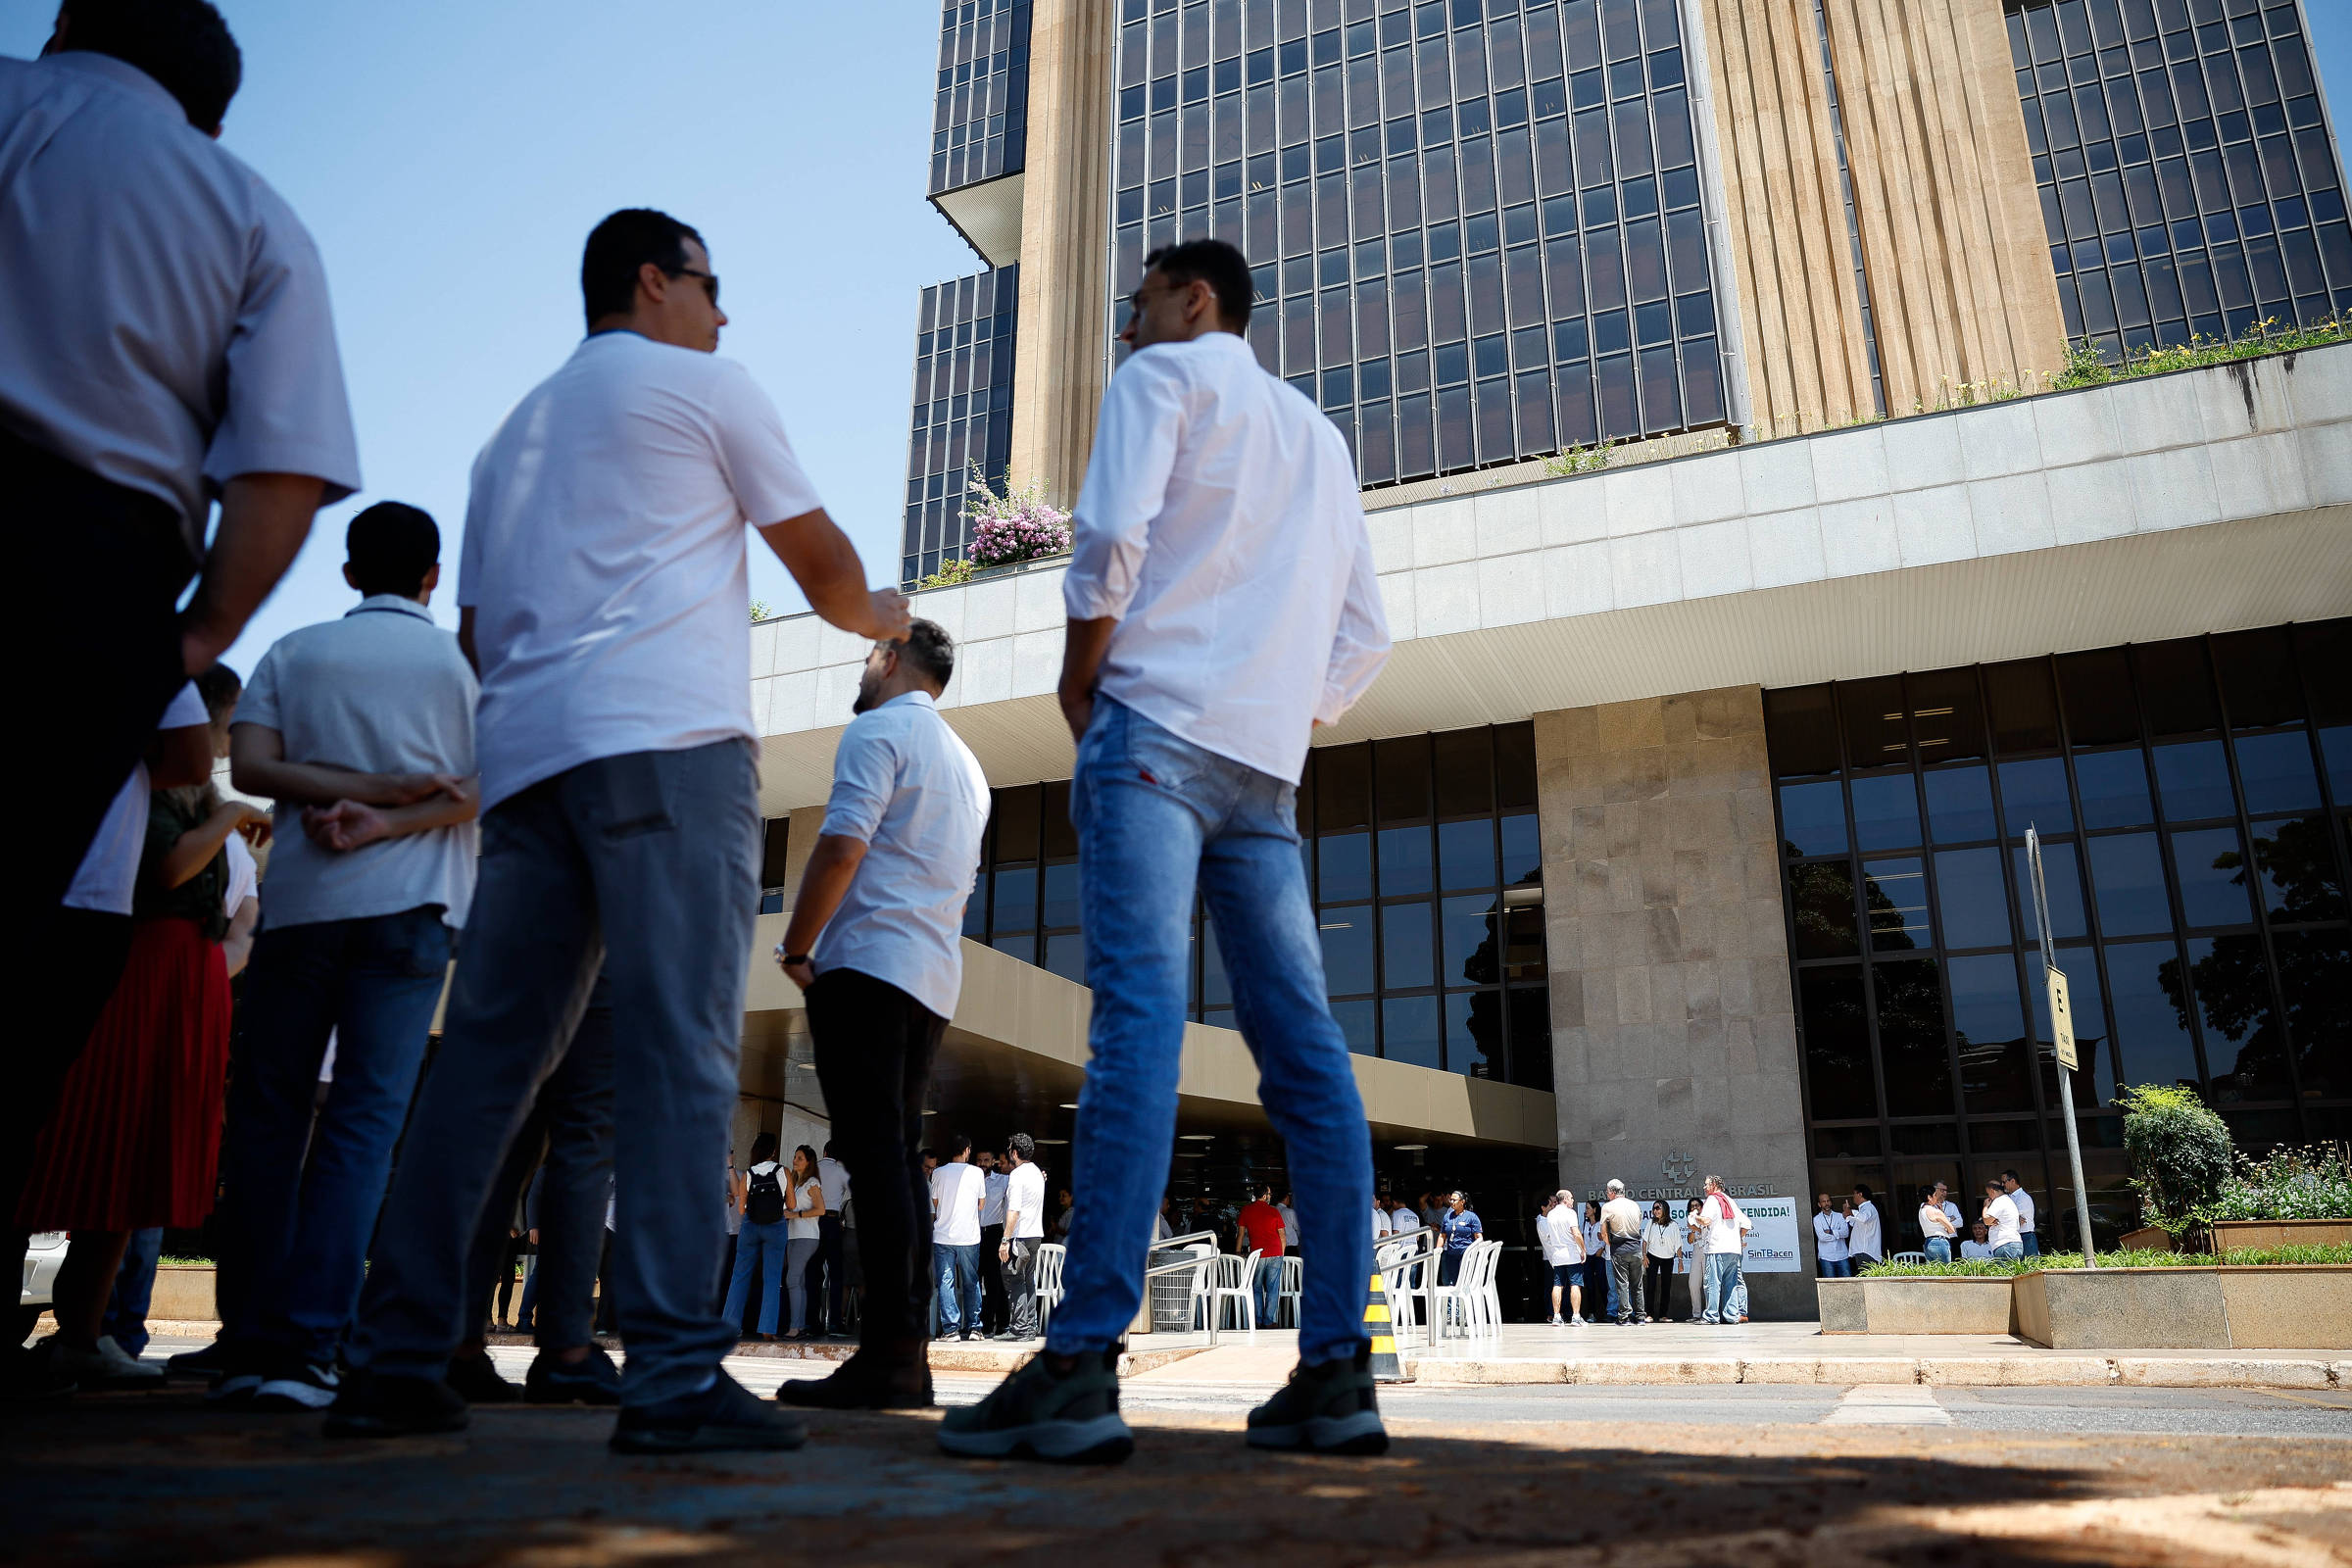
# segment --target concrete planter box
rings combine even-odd
[[[2213,1250],[2218,1253],[2241,1249],[2297,1246],[2331,1246],[2352,1245],[2352,1219],[2326,1219],[2224,1221],[2211,1226]]]
[[[1818,1279],[1821,1330],[1823,1334],[1938,1334],[2003,1336],[2013,1332],[2012,1281],[2006,1277],[1917,1277]]]
[[[2054,1349],[2108,1349],[2352,1348],[2352,1265],[2277,1266],[2033,1271],[2014,1280],[2014,1333],[2031,1342]]]
[[[185,1265],[163,1265],[158,1267],[148,1316],[151,1320],[203,1322],[218,1320],[215,1284],[217,1271],[211,1266]]]

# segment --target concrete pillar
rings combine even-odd
[[[1730,688],[1535,714],[1561,1175],[1582,1201],[1615,1177],[1640,1200],[1665,1195],[1677,1213],[1710,1172],[1732,1185],[1801,1195],[1808,1179],[1794,1024],[1760,689]],[[1750,1275],[1752,1316],[1810,1319],[1815,1312],[1809,1227],[1799,1222],[1799,1272]]]

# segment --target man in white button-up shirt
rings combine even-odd
[[[1233,246],[1201,239],[1149,257],[1124,339],[1137,348],[1107,387],[1076,519],[1063,599],[1069,618],[1059,698],[1078,748],[1070,813],[1078,831],[1092,1053],[1080,1102],[1064,1297],[1052,1315],[1047,1348],[981,1404],[949,1413],[939,1438],[951,1453],[1124,1456],[1133,1443],[1115,1408],[1116,1349],[1135,1315],[1175,1117],[1191,908],[1204,899],[1261,1074],[1260,1097],[1289,1152],[1306,1257],[1298,1377],[1250,1418],[1250,1442],[1261,1446],[1366,1452],[1385,1449],[1361,1321],[1370,1267],[1368,1138],[1347,1046],[1327,1007],[1317,927],[1299,862],[1295,795],[1313,725],[1337,720],[1372,682],[1390,649],[1351,461],[1338,430],[1306,399],[1260,369],[1244,338],[1252,297],[1248,266]]]
[[[858,1242],[864,1274],[858,1351],[824,1381],[787,1381],[777,1395],[784,1401],[828,1408],[920,1408],[931,1403],[927,1326],[933,1268],[930,1195],[920,1168],[920,1123],[931,1066],[961,986],[961,916],[977,871],[991,796],[979,763],[935,706],[954,670],[953,642],[938,624],[917,618],[903,640],[878,644],[868,656],[849,725],[838,745],[828,808],[776,956],[804,991],[816,1066],[840,1151],[858,1194]]]

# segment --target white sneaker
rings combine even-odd
[[[1563,1326],[1563,1320],[1558,1314],[1554,1314],[1548,1320],[1548,1326]]]
[[[159,1385],[164,1381],[164,1368],[159,1364],[144,1363],[128,1355],[111,1336],[99,1338],[95,1351],[83,1351],[67,1346],[54,1339],[45,1342],[60,1367],[70,1371],[85,1390],[96,1387],[127,1387]]]

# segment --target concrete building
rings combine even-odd
[[[1397,653],[1362,706],[1318,738],[1298,809],[1335,1008],[1359,1053],[1383,1179],[1401,1192],[1461,1181],[1507,1241],[1552,1185],[1678,1196],[1716,1172],[1788,1237],[1788,1270],[1756,1277],[1760,1313],[1810,1314],[1810,1192],[1870,1186],[1903,1247],[1919,1184],[2020,1169],[2053,1245],[2075,1229],[2021,835],[2038,827],[2086,1068],[2074,1079],[2096,1226],[2127,1219],[2115,1089],[2151,1080],[2196,1085],[2252,1144],[2352,1136],[2352,946],[2345,904],[2352,750],[2352,347],[2048,392],[2073,341],[2119,354],[2352,309],[2352,226],[2298,6],[2221,0],[1861,6],[1850,0],[970,0],[945,10],[931,197],[989,266],[923,296],[901,572],[910,584],[960,554],[966,471],[1074,498],[1121,308],[1150,246],[1208,233],[1242,245],[1257,271],[1250,340],[1264,366],[1318,401],[1355,450]],[[1065,1139],[1085,1036],[1066,786],[1071,753],[1051,694],[1060,649],[1059,566],[1045,561],[920,597],[963,648],[945,710],[999,786],[988,860],[966,923],[972,966],[938,1095],[947,1119]],[[753,672],[778,910],[809,847],[861,649],[802,616],[759,628]],[[1207,931],[1200,933],[1177,1183],[1212,1187],[1278,1166]],[[790,987],[761,968],[747,1028],[747,1089],[819,1114]]]

